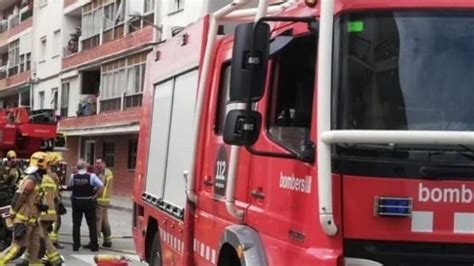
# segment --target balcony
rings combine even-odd
[[[6,31],[5,31],[1,33],[0,34],[0,47],[4,46],[8,44],[8,39],[13,36],[23,31],[32,27],[33,18],[31,16],[20,22],[19,23],[12,27],[7,27]],[[0,26],[0,32],[1,32],[1,27],[3,26]]]
[[[3,5],[0,8],[3,18],[0,22],[0,46],[5,45],[8,38],[15,35],[20,32],[32,26],[33,6],[33,1],[4,1]]]
[[[22,84],[26,83],[29,81],[31,74],[31,70],[26,70],[28,71],[21,72],[15,75],[9,76],[0,80],[0,90],[3,90],[18,86]]]
[[[62,64],[63,70],[70,69],[82,65],[86,63],[93,64],[99,60],[107,58],[127,51],[136,50],[143,48],[153,40],[153,29],[150,25],[140,30],[132,33],[122,38],[99,45],[86,50],[75,53],[71,53],[77,48],[73,47],[72,49],[64,48],[71,51],[70,55],[63,58]]]
[[[98,135],[128,133],[137,132],[141,112],[141,108],[134,108],[129,110],[112,112],[101,113],[97,115],[66,118],[60,121],[59,130],[65,133],[69,136]]]
[[[64,0],[64,8],[65,8],[73,4],[79,0]]]

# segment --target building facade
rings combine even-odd
[[[113,194],[130,196],[133,185],[135,163],[146,56],[157,43],[165,41],[188,25],[231,1],[228,0],[48,0],[0,1],[0,108],[27,106],[34,109],[54,109],[61,118],[59,130],[67,135],[67,149],[63,154],[71,167],[80,157],[91,163],[97,158],[103,158],[114,173],[115,179]]]

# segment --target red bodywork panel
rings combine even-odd
[[[445,182],[375,178],[333,175],[334,216],[340,231],[335,237],[327,237],[319,224],[316,163],[312,164],[290,159],[278,159],[261,156],[252,156],[242,148],[238,155],[236,206],[245,212],[243,223],[257,231],[263,244],[265,256],[270,265],[341,265],[343,238],[415,241],[437,241],[473,243],[473,239],[466,235],[454,235],[450,229],[454,226],[451,218],[454,212],[474,212],[472,205],[435,204],[426,202],[417,202],[419,184],[431,188],[435,186],[447,188],[465,186],[473,190],[474,184],[467,182]],[[214,188],[206,184],[215,177],[215,163],[220,156],[229,156],[230,146],[224,144],[222,137],[215,134],[214,125],[217,109],[219,82],[223,68],[231,58],[233,37],[218,38],[214,46],[213,59],[208,73],[200,73],[201,77],[208,75],[199,131],[199,143],[196,149],[196,181],[194,189],[198,196],[196,211],[192,214],[187,208],[184,222],[174,218],[142,199],[147,178],[146,173],[154,85],[202,62],[207,32],[208,16],[181,32],[188,34],[189,44],[179,47],[177,37],[157,46],[148,57],[137,158],[136,177],[134,189],[135,217],[133,232],[136,249],[139,256],[144,260],[152,247],[146,242],[150,224],[157,223],[164,265],[215,265],[219,256],[219,243],[225,227],[239,223],[227,213],[224,198],[216,194]],[[398,219],[373,216],[373,201],[375,196],[413,197],[415,211],[434,211],[433,234],[411,232],[411,218]],[[345,12],[381,9],[451,9],[474,8],[474,1],[446,0],[423,1],[409,0],[392,1],[376,0],[335,0],[335,15]],[[304,3],[300,2],[285,11],[281,16],[319,16],[319,8],[308,8]],[[287,177],[304,178],[310,185],[306,191],[294,191],[282,188],[281,180]],[[283,148],[271,140],[263,129],[255,146],[258,150],[285,152]],[[273,26],[273,36],[292,27],[294,34],[305,32],[308,28],[301,24],[279,23]],[[258,109],[266,122],[268,91],[267,87],[264,96],[258,104]],[[316,143],[316,119],[312,119],[310,138]],[[265,196],[262,200],[251,196],[251,191],[261,191]],[[316,117],[317,106],[313,105],[313,118]],[[304,238],[297,239],[290,237],[296,233]],[[185,258],[191,255],[191,261]]]
[[[51,117],[52,122],[46,123],[39,123],[30,121],[30,115],[27,108],[22,107],[18,108],[14,108],[0,111],[0,130],[1,134],[0,145],[0,149],[5,155],[8,150],[15,150],[19,158],[28,158],[33,153],[41,149],[44,140],[49,140],[54,141],[57,131],[57,125],[56,118]]]
[[[459,230],[463,228],[460,221],[456,221],[459,215],[465,214],[474,216],[474,182],[452,181],[412,180],[390,178],[343,176],[343,217],[351,217],[344,220],[344,238],[361,239],[403,241],[413,241],[467,243],[474,243],[474,230],[463,232]],[[382,217],[374,215],[374,197],[397,197],[413,199],[413,217]]]

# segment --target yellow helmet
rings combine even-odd
[[[29,167],[36,167],[40,169],[46,169],[47,167],[48,160],[48,155],[44,152],[37,152],[33,153],[30,159],[30,162]]]
[[[15,159],[16,157],[17,156],[15,151],[13,150],[11,150],[7,152],[6,157],[9,159]]]
[[[55,165],[59,163],[62,159],[62,157],[61,153],[57,152],[48,152],[47,157],[47,163],[50,165]]]

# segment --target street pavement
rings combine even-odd
[[[129,265],[134,266],[145,265],[147,264],[141,263],[135,253],[133,241],[131,234],[132,214],[131,209],[120,207],[109,209],[109,220],[111,224],[113,239],[113,244],[112,248],[100,248],[98,252],[91,252],[90,250],[81,248],[77,253],[72,250],[72,224],[71,209],[65,201],[68,212],[65,216],[62,216],[63,221],[59,236],[60,242],[65,248],[59,251],[64,257],[66,261],[64,265],[70,266],[95,265],[93,257],[98,254],[108,254],[120,256],[122,255],[130,259]],[[86,244],[89,242],[88,237],[88,230],[85,218],[83,218],[81,229],[81,244]],[[70,201],[66,196],[63,200]],[[103,243],[100,240],[100,245]]]

